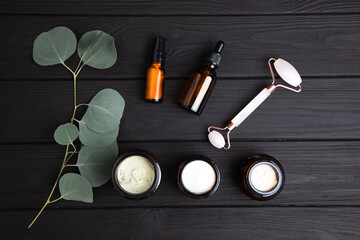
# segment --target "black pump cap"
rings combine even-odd
[[[153,56],[153,62],[161,62],[163,65],[165,61],[165,50],[166,38],[162,37],[157,37],[154,51]]]
[[[211,53],[209,57],[209,62],[210,62],[215,65],[218,66],[220,63],[221,59],[221,55],[220,55],[223,49],[225,44],[224,43],[223,41],[218,41],[214,49]]]

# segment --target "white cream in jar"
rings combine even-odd
[[[252,184],[253,187],[259,191],[266,192],[270,191],[275,188],[278,183],[278,176],[276,170],[271,166],[267,164],[261,164],[253,167],[250,174],[250,180]]]
[[[195,160],[186,164],[183,169],[181,173],[181,181],[183,185],[187,190],[193,194],[199,195],[204,194],[212,190],[216,183],[216,173],[214,169],[208,162],[201,160]]]

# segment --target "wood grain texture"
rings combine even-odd
[[[95,0],[89,0],[85,2],[80,0],[53,0],[49,1],[43,0],[34,0],[30,2],[25,0],[17,0],[13,1],[2,1],[0,4],[0,13],[5,14],[44,14],[67,15],[120,15],[124,16],[129,15],[138,15],[142,16],[147,15],[155,16],[168,15],[240,15],[263,14],[311,14],[334,13],[360,13],[360,1],[352,0],[343,1],[339,0],[313,0],[291,1],[275,0],[267,1],[245,0],[240,1],[236,0],[226,0],[228,1],[214,0],[207,1],[195,0],[190,1],[182,0],[145,0],[115,1],[117,0],[99,2]]]
[[[1,218],[5,219],[2,234],[4,238],[9,239],[124,239],[224,239],[266,239],[270,240],[287,239],[295,240],[312,239],[320,240],[339,239],[355,240],[360,238],[360,233],[358,228],[360,224],[359,208],[319,208],[315,207],[307,208],[294,208],[290,207],[284,208],[265,207],[261,208],[179,208],[172,209],[166,208],[117,209],[91,210],[59,210],[48,211],[31,230],[26,230],[26,220],[31,218],[37,212],[33,211],[17,212],[9,212],[1,213]]]
[[[155,104],[147,103],[143,100],[145,85],[145,79],[129,80],[107,80],[91,81],[78,79],[78,103],[87,103],[100,90],[104,88],[114,88],[122,94],[126,102],[125,112],[121,123],[119,139],[121,142],[128,141],[207,140],[207,129],[209,125],[224,126],[264,87],[270,83],[270,79],[235,79],[231,80],[219,79],[211,96],[206,108],[200,117],[186,112],[177,104],[177,100],[186,80],[168,80],[165,84],[165,98],[162,104]],[[353,78],[305,78],[303,82],[303,91],[297,94],[280,88],[231,134],[232,141],[282,139],[360,139],[360,99],[358,95],[360,80]],[[53,133],[57,126],[69,121],[72,113],[72,81],[47,80],[41,81],[25,80],[23,81],[6,81],[1,83],[2,94],[0,96],[0,115],[2,119],[0,142],[6,143],[13,142],[53,142]],[[78,116],[79,120],[85,109],[80,109]]]
[[[156,158],[162,170],[162,181],[158,190],[154,195],[144,201],[132,201],[122,198],[114,189],[110,182],[104,186],[94,190],[95,199],[93,204],[88,204],[70,201],[60,201],[48,207],[52,208],[64,207],[73,208],[164,207],[193,206],[201,207],[208,206],[311,206],[332,206],[336,205],[359,206],[360,189],[359,185],[360,179],[360,162],[356,161],[360,148],[358,142],[251,142],[233,143],[232,149],[228,151],[219,150],[212,147],[206,142],[165,142],[161,143],[119,143],[120,152],[124,153],[131,150],[138,149],[152,153]],[[64,151],[63,147],[55,145],[30,145],[0,146],[0,160],[11,164],[0,164],[0,187],[3,192],[0,197],[0,210],[20,209],[39,209],[50,189],[59,169]],[[239,179],[239,171],[242,162],[247,156],[259,153],[266,153],[278,159],[282,164],[285,170],[286,180],[285,187],[279,196],[270,201],[264,202],[255,201],[246,196],[241,189]],[[187,197],[178,189],[176,179],[178,167],[183,160],[194,155],[204,155],[210,157],[218,164],[221,174],[221,183],[217,192],[208,199],[194,200]],[[69,169],[76,172],[77,168]],[[76,158],[72,161],[76,162]]]
[[[299,16],[207,17],[80,17],[23,16],[0,16],[0,27],[4,36],[12,36],[0,38],[0,44],[7,47],[6,54],[0,54],[0,63],[1,79],[63,79],[72,76],[61,66],[40,67],[32,61],[32,46],[37,35],[59,25],[70,27],[76,34],[79,39],[85,32],[96,29],[100,29],[114,36],[118,52],[118,62],[110,69],[101,71],[96,69],[87,68],[81,73],[81,77],[96,79],[126,79],[141,78],[145,76],[146,70],[151,61],[155,36],[163,34],[169,38],[169,48],[166,65],[167,73],[167,78],[186,78],[193,71],[201,66],[209,52],[218,40],[223,40],[226,44],[223,54],[222,62],[217,72],[219,77],[228,78],[269,77],[269,71],[267,65],[267,59],[271,57],[281,57],[291,62],[299,71],[303,77],[316,76],[360,76],[360,55],[359,33],[360,25],[360,19],[357,15]],[[73,69],[76,65],[79,57],[75,56],[67,62]]]
[[[360,161],[360,108],[359,87],[360,67],[360,1],[320,0],[286,1],[222,0],[133,0],[129,1],[67,0],[0,1],[0,20],[2,53],[0,57],[0,227],[0,239],[181,239],[314,239],[318,240],[349,239],[360,239]],[[98,29],[115,36],[118,53],[118,62],[109,70],[98,70],[85,67],[79,77],[78,88],[78,102],[88,102],[95,93],[104,88],[114,88],[122,94],[127,102],[119,137],[120,152],[139,149],[152,153],[160,163],[163,178],[158,191],[148,199],[136,202],[127,200],[118,195],[110,182],[94,190],[94,204],[69,201],[60,201],[49,206],[30,232],[25,229],[45,200],[59,171],[64,148],[53,143],[52,135],[57,126],[69,120],[72,109],[72,76],[61,66],[40,67],[32,61],[32,45],[37,35],[59,25],[70,27],[79,39],[85,32]],[[228,151],[217,150],[208,143],[206,130],[209,125],[223,126],[259,92],[271,81],[266,61],[271,57],[281,57],[291,62],[303,77],[303,91],[299,94],[279,89],[232,134],[232,149]],[[277,198],[266,202],[255,201],[246,196],[239,185],[239,170],[242,162],[247,156],[260,153],[270,154],[282,163],[286,174],[285,188]],[[226,42],[221,65],[217,71],[219,79],[203,115],[199,117],[187,113],[175,103],[190,73],[200,67],[218,39]],[[194,200],[185,196],[177,187],[176,176],[179,164],[187,157],[199,154],[208,156],[218,164],[221,172],[221,183],[217,192],[208,199]],[[165,102],[160,105],[146,104],[143,100],[146,70],[151,61],[154,39],[158,35],[167,36],[169,43],[166,66]],[[66,62],[73,69],[79,59],[74,56]],[[79,118],[85,109],[79,109]]]

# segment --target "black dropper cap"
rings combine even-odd
[[[165,50],[166,38],[162,37],[157,37],[153,56],[153,62],[159,62],[163,64],[164,64],[165,60]]]
[[[223,49],[225,44],[224,43],[223,41],[218,41],[214,49],[211,53],[208,60],[213,64],[217,66],[220,64],[221,59],[221,55],[220,55]]]

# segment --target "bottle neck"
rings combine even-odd
[[[207,65],[205,66],[213,69],[216,69],[217,67],[217,65],[213,62],[208,62],[204,65]]]
[[[161,49],[156,48],[154,51],[153,56],[153,62],[159,62],[163,64],[165,60],[164,51],[161,47]]]
[[[152,62],[152,65],[155,65],[161,66],[165,65],[161,62],[157,61],[156,62]]]

